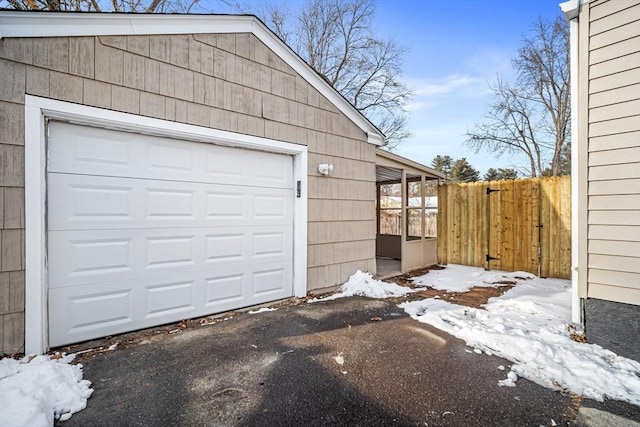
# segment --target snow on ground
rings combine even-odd
[[[499,271],[485,271],[480,268],[457,265],[447,265],[443,270],[431,270],[427,274],[411,278],[415,285],[430,287],[434,289],[452,292],[464,292],[469,290],[474,287],[497,287],[505,284],[505,282],[512,282],[524,278],[534,278],[532,274],[525,272],[517,272],[511,273]]]
[[[402,308],[416,320],[431,325],[463,340],[477,351],[493,354],[511,360],[513,364],[505,379],[498,383],[502,386],[516,386],[518,377],[523,377],[548,388],[565,390],[601,401],[606,398],[625,401],[640,406],[640,363],[620,356],[597,345],[572,341],[566,328],[570,321],[571,286],[569,281],[557,279],[542,279],[527,274],[531,279],[516,279],[516,285],[500,297],[490,299],[483,310],[457,305],[438,299],[428,299],[400,304]],[[448,271],[458,280],[467,283],[483,276],[483,270],[476,268],[466,268],[468,275],[459,274],[463,270],[449,265],[445,270],[439,270],[439,284],[452,282],[444,280]],[[523,277],[520,273],[493,273],[494,274]]]
[[[308,300],[309,303],[333,300],[340,298],[354,296],[363,296],[371,298],[378,298],[401,297],[415,290],[392,283],[384,282],[379,280],[375,280],[370,273],[366,273],[359,270],[351,276],[348,281],[341,286],[337,293],[323,298],[315,298]]]
[[[256,310],[248,311],[249,314],[257,314],[267,312],[275,311],[278,309],[276,308],[263,307],[261,308]]]
[[[430,324],[465,341],[477,353],[493,354],[513,361],[512,366],[498,385],[514,387],[521,376],[548,388],[565,390],[601,401],[606,398],[621,400],[640,406],[640,363],[620,356],[597,345],[578,343],[570,339],[567,329],[570,318],[570,282],[557,279],[540,279],[528,273],[486,272],[478,268],[449,265],[444,270],[435,270],[414,280],[417,284],[460,293],[474,286],[499,286],[498,282],[513,281],[516,285],[500,297],[490,299],[483,310],[457,305],[435,298],[403,303],[399,306],[418,321]],[[52,426],[55,419],[65,420],[86,407],[87,400],[93,391],[89,381],[82,379],[82,365],[70,365],[74,354],[57,359],[46,356],[27,357],[18,361],[10,358],[0,359],[0,425],[5,426]],[[416,290],[373,279],[370,274],[357,271],[334,295],[308,301],[317,302],[358,295],[373,298],[401,297]],[[267,307],[252,312],[259,313],[274,310]],[[501,364],[497,369],[506,370]]]
[[[87,400],[93,391],[90,387],[90,382],[82,379],[82,365],[70,365],[75,355],[68,355],[55,360],[48,356],[37,356],[30,360],[30,355],[18,361],[10,358],[0,359],[0,424],[5,427],[14,426],[48,427],[54,425],[54,419],[67,420],[75,413],[85,408]]]

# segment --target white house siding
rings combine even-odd
[[[636,305],[640,305],[640,0],[602,0],[585,3],[580,14],[580,92],[582,99],[580,111],[580,140],[588,142],[582,146],[584,163],[580,167],[588,176],[580,213],[582,226],[579,238],[587,256],[582,258],[582,266],[588,273],[580,275],[580,296]]]

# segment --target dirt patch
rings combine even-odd
[[[477,308],[483,308],[490,298],[500,296],[515,285],[516,281],[510,281],[506,280],[495,284],[500,286],[490,287],[474,287],[468,291],[464,292],[449,292],[416,285],[412,279],[425,274],[432,270],[441,270],[447,267],[435,266],[430,267],[417,270],[398,276],[392,277],[385,280],[396,284],[414,289],[421,289],[420,291],[411,293],[404,297],[396,299],[400,302],[409,301],[414,301],[428,298],[432,298],[437,296],[446,301],[457,304]]]
[[[429,288],[408,294],[404,297],[394,298],[389,300],[398,303],[409,301],[414,301],[437,297],[450,303],[467,306],[484,310],[484,306],[490,298],[500,296],[510,289],[513,285],[493,287],[475,287],[466,292],[448,292],[441,290],[437,290]]]
[[[385,279],[384,281],[388,282],[392,282],[402,286],[405,286],[411,288],[423,288],[420,286],[415,285],[412,279],[416,277],[424,275],[433,270],[441,270],[445,268],[437,265],[419,269],[397,276]]]
[[[587,340],[586,335],[584,331],[577,330],[573,325],[567,325],[567,330],[571,339],[574,341],[581,343],[587,343]]]
[[[500,296],[514,286],[512,285],[502,285],[504,286],[492,287],[475,287],[466,292],[458,292],[444,293],[441,297],[442,299],[452,303],[477,308],[483,308],[490,298]]]

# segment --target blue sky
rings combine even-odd
[[[498,74],[508,77],[512,77],[511,60],[516,54],[523,35],[538,18],[554,19],[560,12],[558,0],[379,0],[377,4],[375,33],[380,36],[393,38],[409,49],[403,68],[405,81],[417,91],[410,107],[411,114],[409,124],[413,136],[401,144],[397,153],[428,165],[436,155],[449,155],[454,158],[466,157],[472,165],[483,173],[490,167],[512,167],[525,164],[521,158],[506,156],[498,159],[488,152],[475,153],[463,144],[467,128],[482,120],[491,98],[487,83],[493,82]]]
[[[396,152],[426,165],[437,155],[449,155],[455,159],[464,157],[483,174],[490,167],[517,167],[526,164],[522,158],[507,156],[498,159],[488,152],[475,153],[463,144],[467,128],[482,120],[491,99],[488,83],[493,82],[498,74],[508,78],[512,77],[511,60],[515,56],[523,35],[539,17],[553,19],[560,14],[559,0],[377,0],[373,32],[377,37],[394,39],[408,49],[403,66],[404,81],[415,90],[415,96],[409,106],[410,114],[409,128],[413,137],[403,141]],[[296,10],[305,0],[239,0],[245,8],[250,9],[270,1],[289,4],[289,10]]]

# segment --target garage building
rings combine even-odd
[[[254,16],[51,13],[1,11],[0,16],[0,246],[0,353],[41,352],[51,347],[335,288],[357,270],[376,271],[376,148],[384,144],[384,135]],[[317,172],[320,164],[334,165],[328,176]]]

